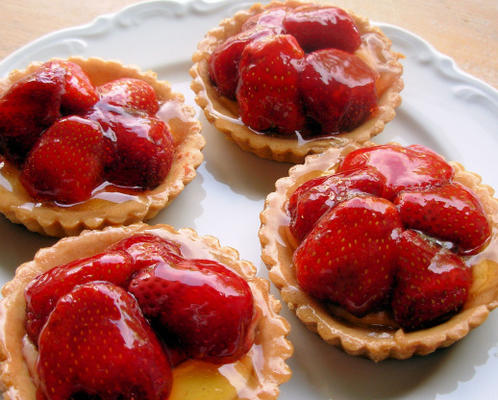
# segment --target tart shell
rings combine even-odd
[[[383,131],[386,123],[394,118],[396,109],[401,103],[399,92],[403,89],[402,67],[398,60],[401,56],[391,51],[391,41],[377,28],[370,25],[367,19],[358,16],[351,12],[347,11],[354,20],[360,32],[364,37],[362,47],[355,53],[380,73],[383,80],[391,82],[379,99],[377,113],[354,130],[327,137],[308,140],[270,136],[255,132],[240,121],[237,102],[220,95],[209,78],[209,59],[212,52],[229,37],[241,31],[241,27],[247,19],[266,10],[277,7],[295,8],[306,4],[309,9],[327,7],[316,3],[292,0],[285,2],[274,1],[266,5],[254,4],[250,9],[237,12],[233,17],[222,21],[219,26],[209,31],[200,43],[192,58],[194,64],[190,71],[192,78],[191,88],[196,94],[196,103],[203,108],[207,120],[242,149],[253,153],[262,158],[285,162],[301,163],[307,154],[320,153],[331,147],[340,147],[352,142],[364,142]],[[365,50],[369,45],[373,51]]]
[[[64,238],[51,247],[39,250],[32,261],[25,263],[18,267],[14,279],[5,285],[2,290],[3,299],[0,305],[0,353],[1,359],[0,380],[5,400],[36,400],[35,377],[30,377],[30,369],[25,359],[35,360],[36,349],[27,338],[24,326],[25,320],[25,304],[24,291],[27,284],[40,274],[54,267],[68,262],[72,260],[97,254],[113,243],[139,232],[147,232],[181,242],[182,246],[200,248],[207,257],[217,260],[233,270],[247,280],[253,294],[256,308],[260,316],[254,345],[249,352],[259,351],[254,362],[251,379],[258,382],[257,386],[251,389],[249,399],[273,400],[278,397],[280,384],[290,379],[291,372],[285,361],[291,356],[293,349],[291,344],[286,338],[290,328],[286,320],[278,315],[282,305],[269,292],[269,282],[256,276],[256,269],[250,262],[241,260],[237,251],[228,247],[221,247],[217,239],[211,236],[199,237],[192,229],[182,229],[178,231],[167,225],[150,226],[145,224],[136,224],[126,227],[109,227],[101,231],[85,231],[80,236]],[[29,357],[26,350],[26,340],[30,345]]]
[[[133,193],[114,201],[93,198],[75,205],[61,207],[52,202],[36,203],[18,181],[20,171],[11,165],[0,156],[0,168],[4,171],[8,168],[9,182],[3,176],[0,186],[0,211],[12,222],[25,225],[29,230],[51,236],[59,237],[78,234],[85,229],[101,229],[106,226],[127,225],[152,218],[181,192],[186,184],[193,180],[196,174],[196,168],[201,164],[203,157],[201,151],[206,142],[200,133],[201,129],[200,123],[196,120],[194,109],[184,104],[184,95],[172,92],[170,85],[165,81],[159,81],[155,73],[150,71],[144,72],[133,66],[124,66],[118,62],[92,58],[87,59],[72,57],[67,60],[80,65],[95,87],[119,78],[128,77],[144,80],[152,86],[162,107],[157,115],[168,124],[174,140],[175,154],[170,172],[164,181],[156,189]],[[14,82],[35,71],[42,63],[33,63],[25,70],[15,70],[5,79],[0,81],[0,98]]]
[[[438,347],[446,347],[461,339],[472,329],[483,323],[491,310],[498,307],[498,200],[493,197],[494,191],[491,187],[481,184],[481,178],[476,174],[466,171],[460,163],[450,162],[455,172],[454,180],[471,189],[480,199],[492,227],[491,241],[483,251],[466,261],[473,267],[473,282],[468,299],[462,310],[448,321],[430,328],[406,333],[402,329],[375,327],[369,326],[369,320],[374,324],[387,315],[368,314],[364,319],[357,319],[339,307],[329,307],[306,293],[298,285],[292,260],[293,253],[297,245],[288,230],[289,218],[287,211],[287,201],[295,189],[306,181],[326,173],[333,174],[340,160],[350,152],[361,147],[374,146],[373,142],[362,144],[351,144],[342,149],[330,149],[322,154],[307,157],[305,164],[295,166],[290,169],[288,177],[279,179],[276,183],[276,191],[268,195],[264,209],[260,215],[261,223],[259,234],[262,247],[262,258],[269,270],[270,279],[280,291],[282,299],[304,324],[311,330],[319,334],[325,342],[341,348],[351,355],[364,356],[377,362],[387,358],[406,359],[416,354],[425,355],[435,351]]]

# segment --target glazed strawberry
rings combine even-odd
[[[99,96],[94,86],[78,64],[63,60],[54,60],[43,64],[43,68],[52,71],[57,74],[62,74],[64,77],[64,91],[61,100],[62,113],[66,115],[83,112],[93,106],[99,100]]]
[[[297,189],[292,195],[289,200],[288,209],[291,219],[289,227],[293,235],[300,241],[309,233],[315,224],[324,213],[341,202],[360,194],[371,194],[377,196],[382,196],[386,179],[375,170],[367,167],[367,169],[354,170],[315,178],[306,182]]]
[[[283,21],[286,14],[286,10],[282,8],[271,8],[273,9],[266,10],[247,19],[247,20],[242,26],[241,30],[246,31],[256,29],[262,29],[271,28],[275,34],[281,34],[283,30]]]
[[[152,116],[158,112],[159,106],[157,98],[154,89],[146,82],[140,79],[128,78],[122,78],[107,83],[97,88],[101,96],[101,100],[111,105],[122,107],[126,109],[143,111]]]
[[[172,382],[172,377],[170,365],[154,333],[143,316],[135,299],[121,288],[108,283],[100,282],[78,286],[71,292],[60,298],[41,333],[38,344],[39,355],[37,368],[40,379],[39,388],[48,400],[65,400],[75,398],[98,398],[104,400],[124,399],[129,400],[163,400],[168,398]]]
[[[247,45],[243,51],[239,67],[240,80],[237,92],[237,97],[242,121],[256,131],[264,131],[271,130],[284,134],[293,134],[304,126],[305,120],[297,87],[299,63],[303,60],[304,53],[294,38],[289,35],[277,35],[264,37]]]
[[[452,182],[442,186],[424,191],[417,191],[401,192],[394,201],[399,210],[402,221],[406,227],[418,230],[442,240],[452,242],[458,246],[458,252],[467,254],[479,252],[491,235],[491,229],[482,206],[478,198],[471,192],[458,183]]]
[[[353,20],[346,12],[339,8],[331,7],[316,9],[307,9],[303,7],[288,11],[283,21],[283,25],[285,33],[293,35],[305,51],[309,52],[320,49],[335,48],[352,53],[357,50],[361,43],[361,38],[358,29]]]
[[[429,188],[435,186],[441,186],[450,180],[453,176],[453,169],[441,156],[421,145],[415,145],[404,147],[397,145],[382,145],[378,146],[361,148],[348,154],[344,159],[338,168],[338,172],[353,169],[369,166],[378,170],[386,179],[387,192],[385,197],[389,199],[393,199],[397,193],[403,190],[411,190]]]
[[[153,320],[167,336],[173,337],[183,351],[190,357],[215,362],[232,362],[249,350],[253,340],[253,300],[251,291],[246,281],[214,260],[183,260],[177,264],[161,263],[155,267],[146,269],[139,273],[131,282],[128,290],[136,297],[145,316]]]
[[[363,61],[359,57],[337,49],[326,49],[307,54],[299,80],[299,87],[307,114],[320,124],[322,133],[332,134],[352,130],[358,126],[372,114],[377,109],[377,98],[375,90],[376,73]]]
[[[103,168],[102,154],[103,150],[103,134],[99,124],[87,119],[75,116],[61,118],[47,130],[31,150],[22,170],[21,181],[28,193],[34,198],[40,200],[50,200],[65,204],[72,204],[87,200],[91,195],[92,191],[102,180],[101,176]]]
[[[370,196],[358,196],[339,204],[325,213],[295,251],[293,257],[298,283],[306,292],[319,299],[337,303],[356,316],[360,316],[384,306],[389,297],[397,262],[396,238],[401,230],[401,222],[397,211],[393,204],[384,199]]]
[[[132,262],[132,258],[126,253],[122,251],[110,251],[55,267],[40,275],[29,284],[25,290],[26,308],[26,330],[33,343],[37,342],[38,336],[50,313],[53,309],[59,298],[68,293],[77,285],[94,281],[107,281],[119,286],[126,287],[133,273],[140,269]]]
[[[230,37],[223,43],[214,50],[209,60],[209,72],[210,78],[214,83],[222,95],[235,100],[239,76],[239,64],[242,53],[247,44],[256,39],[270,35],[274,32],[270,29],[253,29],[245,31]]]
[[[64,76],[62,71],[54,71],[42,68],[13,84],[0,100],[0,142],[3,154],[12,161],[21,164],[29,151],[38,139],[42,132],[60,117],[60,109],[61,99],[64,89]]]
[[[396,276],[396,284],[393,295],[392,306],[395,320],[406,330],[411,330],[423,328],[437,324],[447,319],[460,310],[467,298],[472,281],[472,270],[465,266],[460,257],[441,247],[428,241],[414,231],[405,230],[399,239],[398,252],[399,250],[398,269]]]
[[[142,189],[153,189],[163,182],[169,172],[174,155],[173,139],[167,125],[162,121],[143,113],[136,112],[132,114],[127,112],[117,113],[105,109],[106,105],[101,105],[88,114],[88,118],[98,121],[105,133],[106,139],[106,152],[104,158],[104,178],[113,184]]]

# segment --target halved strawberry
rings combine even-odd
[[[397,258],[396,238],[401,230],[401,222],[397,211],[393,204],[384,199],[370,196],[358,196],[339,204],[325,213],[295,251],[293,257],[298,283],[306,292],[319,299],[337,303],[356,316],[360,316],[385,306],[389,298],[395,271]]]
[[[153,87],[143,80],[131,78],[121,78],[101,85],[97,89],[101,96],[101,101],[116,106],[122,107],[126,109],[145,112],[152,116],[158,112],[159,106],[157,98]]]
[[[423,328],[437,324],[447,319],[460,310],[467,298],[469,289],[472,283],[472,272],[470,268],[466,267],[461,258],[446,249],[428,241],[414,231],[406,230],[401,235],[398,246],[398,270],[396,276],[396,285],[393,292],[392,307],[395,320],[406,330],[411,330]]]
[[[293,235],[300,241],[309,233],[315,224],[324,213],[338,204],[348,199],[361,194],[371,194],[377,196],[382,197],[384,190],[385,178],[372,168],[366,168],[367,169],[353,170],[315,178],[308,181],[296,189],[289,200],[288,209],[291,219],[289,227]]]
[[[418,230],[446,241],[450,241],[457,245],[459,253],[472,254],[480,251],[491,235],[491,229],[480,201],[473,193],[458,183],[452,182],[439,187],[423,191],[417,191],[401,192],[394,201],[399,210],[402,221],[406,227]]]
[[[100,282],[77,286],[74,290],[60,298],[41,333],[38,343],[39,356],[37,366],[40,382],[40,390],[48,400],[62,400],[84,398],[143,400],[163,400],[167,398],[171,389],[172,379],[171,367],[154,333],[143,316],[135,299],[124,290],[111,284]]]
[[[377,109],[377,99],[375,88],[376,72],[357,56],[337,49],[324,49],[308,54],[303,64],[303,69],[299,78],[299,88],[308,115],[321,125],[322,133],[332,134],[354,129],[372,114]]]
[[[397,193],[403,190],[414,190],[440,186],[448,182],[453,176],[453,169],[441,156],[421,145],[415,145],[404,147],[397,145],[381,145],[379,146],[367,147],[356,150],[350,153],[344,158],[337,171],[342,171],[359,168],[363,168],[368,166],[377,169],[386,179],[386,199],[393,199]]]
[[[25,162],[20,179],[24,187],[31,196],[38,200],[49,200],[64,204],[71,204],[87,200],[91,195],[92,191],[102,180],[103,162],[102,158],[103,150],[103,134],[100,125],[94,121],[75,116],[61,118],[47,130],[34,146]]]
[[[305,123],[305,119],[297,86],[299,73],[299,64],[303,59],[304,53],[294,38],[289,35],[272,35],[255,40],[248,44],[243,51],[239,67],[240,80],[236,95],[239,104],[241,118],[244,123],[256,131],[264,131],[271,130],[284,134],[294,134],[296,130],[302,129]]]
[[[305,51],[309,52],[320,49],[335,48],[352,53],[360,46],[361,42],[360,34],[352,18],[343,10],[335,7],[331,7],[315,9],[309,9],[305,6],[292,10],[288,11],[283,21],[283,25],[285,33],[293,35]]]
[[[167,336],[172,338],[189,357],[215,362],[230,362],[239,358],[249,349],[253,342],[253,333],[254,309],[252,293],[246,281],[229,269],[214,261],[193,259],[182,261],[176,264],[162,263],[142,271],[132,280],[128,290],[136,297],[145,316],[153,320]]]
[[[159,119],[140,112],[117,112],[106,109],[106,105],[100,104],[88,114],[88,118],[99,122],[103,129],[106,137],[104,160],[104,178],[113,184],[129,187],[133,187],[141,190],[154,188],[164,181],[169,172],[174,155],[174,148],[172,136],[166,124]]]
[[[241,30],[246,31],[256,29],[262,29],[271,28],[275,34],[280,34],[283,30],[283,21],[285,16],[287,12],[284,8],[280,8],[276,7],[268,10],[266,10],[247,19],[245,23],[242,26]]]
[[[269,29],[254,29],[245,31],[230,37],[223,43],[214,50],[210,57],[209,64],[209,74],[211,79],[217,87],[221,94],[231,99],[235,99],[236,95],[236,91],[239,79],[239,64],[242,53],[247,44],[256,39],[273,34],[273,30]]]
[[[55,267],[40,275],[29,284],[25,290],[26,310],[26,331],[33,342],[37,343],[38,336],[48,317],[60,297],[68,293],[77,285],[94,281],[107,281],[119,286],[127,286],[130,278],[138,269],[132,261],[130,255],[123,251],[109,251],[87,258],[79,259],[69,263]]]

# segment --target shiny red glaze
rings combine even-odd
[[[174,343],[191,358],[195,358],[217,363],[232,362],[241,357],[252,345],[254,337],[253,325],[254,317],[254,307],[252,294],[248,282],[224,266],[214,261],[193,259],[182,261],[176,264],[162,263],[142,271],[131,282],[128,290],[136,297],[145,316],[153,321],[166,336],[173,338]]]
[[[318,299],[337,303],[354,315],[361,316],[385,306],[389,298],[397,261],[396,239],[401,230],[401,222],[397,211],[393,204],[384,199],[368,196],[358,196],[343,202],[326,212],[296,250],[293,256],[293,262],[296,268],[296,277],[301,288]]]
[[[23,167],[20,179],[27,192],[35,199],[55,201],[62,204],[73,204],[87,200],[96,186],[102,182],[104,138],[100,125],[94,121],[75,116],[61,118],[49,128],[45,132],[36,143],[29,154]]]
[[[88,118],[99,122],[104,132],[106,138],[104,160],[104,167],[103,178],[114,184],[141,190],[153,189],[163,182],[170,170],[174,156],[174,146],[172,137],[168,127],[163,121],[142,112],[127,112],[123,108],[106,105],[101,103],[87,114]]]
[[[420,230],[427,234],[445,241],[450,241],[457,245],[460,253],[471,254],[479,252],[489,239],[491,234],[491,229],[480,200],[469,190],[457,183],[448,183],[442,186],[424,191],[401,192],[394,201],[398,208],[403,224],[408,228]]]
[[[331,175],[318,177],[308,181],[296,189],[289,200],[288,209],[291,219],[289,227],[293,235],[301,242],[312,229],[321,216],[327,211],[342,202],[360,194],[369,194],[382,197],[384,190],[385,178],[379,174],[375,169],[368,168],[366,169],[347,171]]]
[[[61,98],[64,91],[64,72],[59,70],[55,71],[43,67],[38,70],[14,83],[0,99],[0,143],[1,151],[9,160],[21,165],[27,154],[44,130],[60,117],[60,110]]]
[[[131,78],[123,78],[108,82],[98,87],[97,89],[100,94],[102,102],[132,110],[145,112],[152,116],[156,114],[159,110],[159,104],[153,87],[143,80]]]
[[[210,57],[209,64],[209,74],[211,79],[217,87],[221,94],[231,99],[236,99],[236,91],[239,79],[239,64],[244,48],[251,42],[259,38],[273,34],[273,30],[269,29],[251,29],[253,30],[244,31],[234,36],[229,37],[228,39],[214,50]]]
[[[286,14],[286,10],[282,8],[271,8],[273,9],[266,10],[247,19],[245,23],[242,26],[241,30],[246,31],[256,29],[262,29],[271,28],[275,34],[281,34],[283,30],[283,21]]]
[[[37,368],[40,379],[40,389],[48,400],[66,400],[74,397],[85,396],[107,400],[123,399],[130,400],[167,400],[172,384],[171,367],[154,333],[143,316],[135,299],[121,288],[108,283],[99,282],[77,286],[69,293],[60,298],[41,333],[38,345],[39,356]]]
[[[305,51],[309,52],[320,49],[331,48],[335,48],[352,53],[357,50],[361,43],[361,39],[360,34],[353,20],[346,12],[341,9],[333,7],[314,9],[308,9],[304,6],[295,10],[288,11],[283,21],[283,25],[285,33],[293,35]]]
[[[396,274],[396,283],[393,294],[392,307],[395,321],[406,330],[412,330],[424,328],[437,324],[449,318],[460,310],[467,298],[472,281],[472,270],[464,265],[460,257],[441,247],[428,241],[414,231],[406,230],[401,235],[398,246],[398,270]]]
[[[292,134],[304,127],[305,119],[297,86],[298,81],[300,64],[304,57],[304,53],[294,38],[289,35],[276,35],[264,37],[247,45],[242,54],[239,67],[240,80],[237,92],[237,97],[241,119],[247,125],[257,131],[264,131],[271,130],[285,135]]]
[[[368,166],[377,169],[386,179],[387,192],[385,197],[388,199],[393,199],[397,193],[403,190],[414,190],[440,186],[448,182],[453,176],[453,168],[439,155],[423,146],[419,145],[404,147],[396,145],[382,145],[378,146],[362,148],[349,153],[340,164],[338,171],[342,171],[366,167]]]
[[[55,74],[62,74],[64,77],[64,93],[62,94],[61,101],[62,114],[66,115],[83,112],[93,106],[99,100],[99,96],[95,88],[88,77],[78,64],[63,60],[54,60],[43,64],[43,68],[51,71]]]
[[[126,287],[132,274],[137,271],[129,255],[122,251],[110,251],[90,257],[76,260],[67,264],[57,266],[40,275],[29,284],[25,290],[26,310],[26,330],[31,340],[36,344],[40,332],[59,298],[68,293],[77,285],[94,281],[107,281],[119,286]]]
[[[376,72],[369,67],[365,62],[355,55],[336,49],[325,49],[316,51],[307,55],[299,79],[299,87],[307,115],[316,121],[321,127],[322,133],[332,134],[352,130],[366,120],[377,109],[377,98],[375,88]]]

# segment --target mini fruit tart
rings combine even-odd
[[[193,56],[194,64],[190,72],[193,78],[191,87],[197,96],[196,101],[205,111],[206,118],[242,148],[264,158],[280,161],[301,162],[307,154],[323,152],[326,148],[343,146],[353,141],[364,142],[382,131],[386,123],[393,119],[401,100],[399,93],[403,87],[401,65],[398,61],[400,55],[391,51],[391,42],[378,28],[371,26],[367,20],[333,6],[318,3],[291,0],[284,2],[274,1],[266,5],[256,4],[249,9],[237,13],[206,34]]]
[[[292,167],[288,177],[276,181],[276,191],[268,196],[262,213],[259,235],[262,246],[262,259],[270,270],[269,277],[280,290],[282,298],[308,328],[318,333],[326,342],[342,348],[349,354],[365,356],[375,361],[391,358],[406,359],[415,354],[424,355],[451,344],[465,336],[469,331],[484,322],[490,311],[498,306],[498,202],[493,196],[494,190],[482,184],[479,176],[466,170],[458,163],[445,161],[441,156],[423,146],[377,145],[367,142],[328,150],[322,154],[309,156],[304,164]]]
[[[250,262],[240,260],[236,250],[221,246],[213,236],[200,237],[191,229],[176,230],[166,225],[133,224],[127,227],[108,227],[101,231],[85,231],[79,236],[62,239],[52,247],[40,250],[33,260],[20,266],[13,280],[4,286],[1,307],[1,380],[5,399],[16,400],[92,398],[112,399],[173,400],[277,399],[280,384],[290,379],[291,372],[285,362],[292,352],[292,346],[286,338],[289,331],[288,323],[278,315],[281,303],[269,294],[269,282],[255,276],[257,270]]]
[[[167,82],[158,80],[153,72],[141,72],[137,68],[95,58],[71,58],[67,60],[53,59],[44,63],[33,63],[25,71],[14,70],[6,79],[0,81],[0,211],[13,222],[23,224],[30,230],[53,236],[76,235],[84,229],[99,229],[109,225],[125,225],[152,218],[183,190],[184,186],[195,177],[195,171],[203,159],[201,151],[204,142],[194,110],[185,104],[182,95],[174,93]]]

